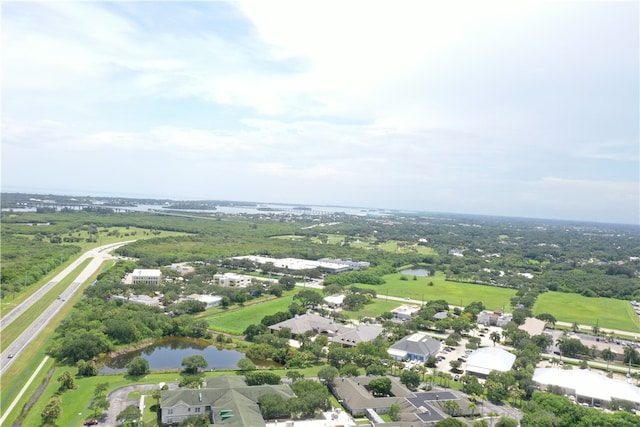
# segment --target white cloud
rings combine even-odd
[[[182,187],[216,197],[204,183],[233,182],[215,188],[241,199],[262,195],[315,198],[347,204],[351,200],[367,206],[404,207],[500,214],[530,214],[604,218],[607,214],[635,219],[637,198],[638,164],[638,40],[637,5],[570,2],[304,1],[273,1],[266,2],[126,3],[8,3],[3,6],[3,110],[2,114],[3,176],[9,183],[44,178],[22,174],[23,164],[40,164],[30,156],[36,150],[42,157],[43,177],[51,170],[45,161],[57,160],[60,187],[76,178],[60,173],[84,162],[108,174],[109,161],[132,166],[110,185],[161,185],[179,195]],[[172,171],[151,183],[141,180],[160,169]],[[622,207],[593,207],[595,199]],[[150,160],[133,167],[135,160],[145,156]]]

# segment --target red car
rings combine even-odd
[[[84,426],[98,425],[98,420],[96,419],[92,419],[84,422]]]

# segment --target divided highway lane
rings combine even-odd
[[[0,319],[0,331],[10,324],[27,310],[37,301],[54,287],[57,283],[70,274],[83,262],[88,258],[108,255],[109,251],[134,241],[134,240],[101,246],[87,251],[74,261],[61,272],[57,275],[49,282],[38,290],[24,301]]]
[[[92,258],[90,262],[72,283],[61,293],[60,298],[56,300],[44,310],[40,316],[30,325],[26,326],[23,332],[15,341],[5,348],[0,356],[0,376],[8,369],[19,354],[42,330],[76,292],[100,267],[104,261],[115,258],[109,254],[110,251],[133,241],[134,240],[102,246],[88,251],[73,262],[45,286],[1,319],[2,329],[15,320],[57,283],[73,272],[84,260]],[[37,299],[32,297],[38,295]],[[10,359],[9,355],[14,355]]]

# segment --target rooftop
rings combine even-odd
[[[552,385],[561,387],[565,389],[574,390],[577,397],[587,397],[605,401],[610,401],[616,399],[628,401],[640,404],[640,388],[626,382],[609,378],[601,374],[586,370],[572,369],[542,368],[538,368],[534,370],[533,381],[544,385]]]
[[[505,372],[510,370],[516,358],[515,354],[513,354],[503,349],[494,347],[486,347],[474,351],[468,356],[466,371],[476,373],[483,375],[487,375],[493,370]]]

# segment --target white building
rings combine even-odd
[[[499,311],[492,311],[484,310],[477,315],[477,321],[479,324],[483,324],[487,326],[495,326],[502,327],[512,320],[512,314],[506,314]]]
[[[640,388],[623,381],[611,379],[603,375],[588,370],[547,368],[537,368],[534,372],[532,380],[544,389],[554,386],[559,387],[567,394],[574,397],[580,403],[586,403],[592,406],[600,406],[613,400],[622,400],[634,403],[640,406]]]
[[[244,275],[233,273],[225,273],[223,274],[215,274],[213,278],[216,285],[228,287],[246,287],[251,285],[253,277],[252,276]]]
[[[487,376],[492,371],[496,371],[505,372],[510,370],[514,363],[517,356],[503,349],[494,347],[487,347],[476,350],[470,354],[467,360],[466,367],[467,372],[483,376]]]
[[[233,259],[247,259],[254,263],[259,264],[272,263],[275,267],[292,271],[309,270],[317,269],[331,273],[338,273],[352,270],[365,268],[371,265],[367,262],[362,262],[349,260],[345,260],[325,258],[317,261],[313,260],[308,260],[293,258],[275,258],[263,256],[251,255],[241,256],[233,257]]]
[[[202,302],[206,304],[205,310],[211,308],[218,306],[222,303],[222,296],[212,295],[193,294],[186,297],[187,300],[192,300]]]
[[[160,285],[162,281],[162,272],[158,269],[134,269],[130,276],[131,284],[137,284]]]
[[[409,320],[420,311],[420,306],[416,305],[409,306],[407,305],[402,305],[390,311],[395,319],[399,319],[404,321]]]
[[[342,305],[344,301],[345,295],[340,294],[338,295],[333,295],[325,297],[323,299],[329,308],[336,308],[342,306]]]
[[[139,304],[148,306],[157,307],[161,305],[158,297],[151,297],[147,295],[131,295],[127,296],[121,295],[113,295],[110,300],[117,300],[129,303]]]

